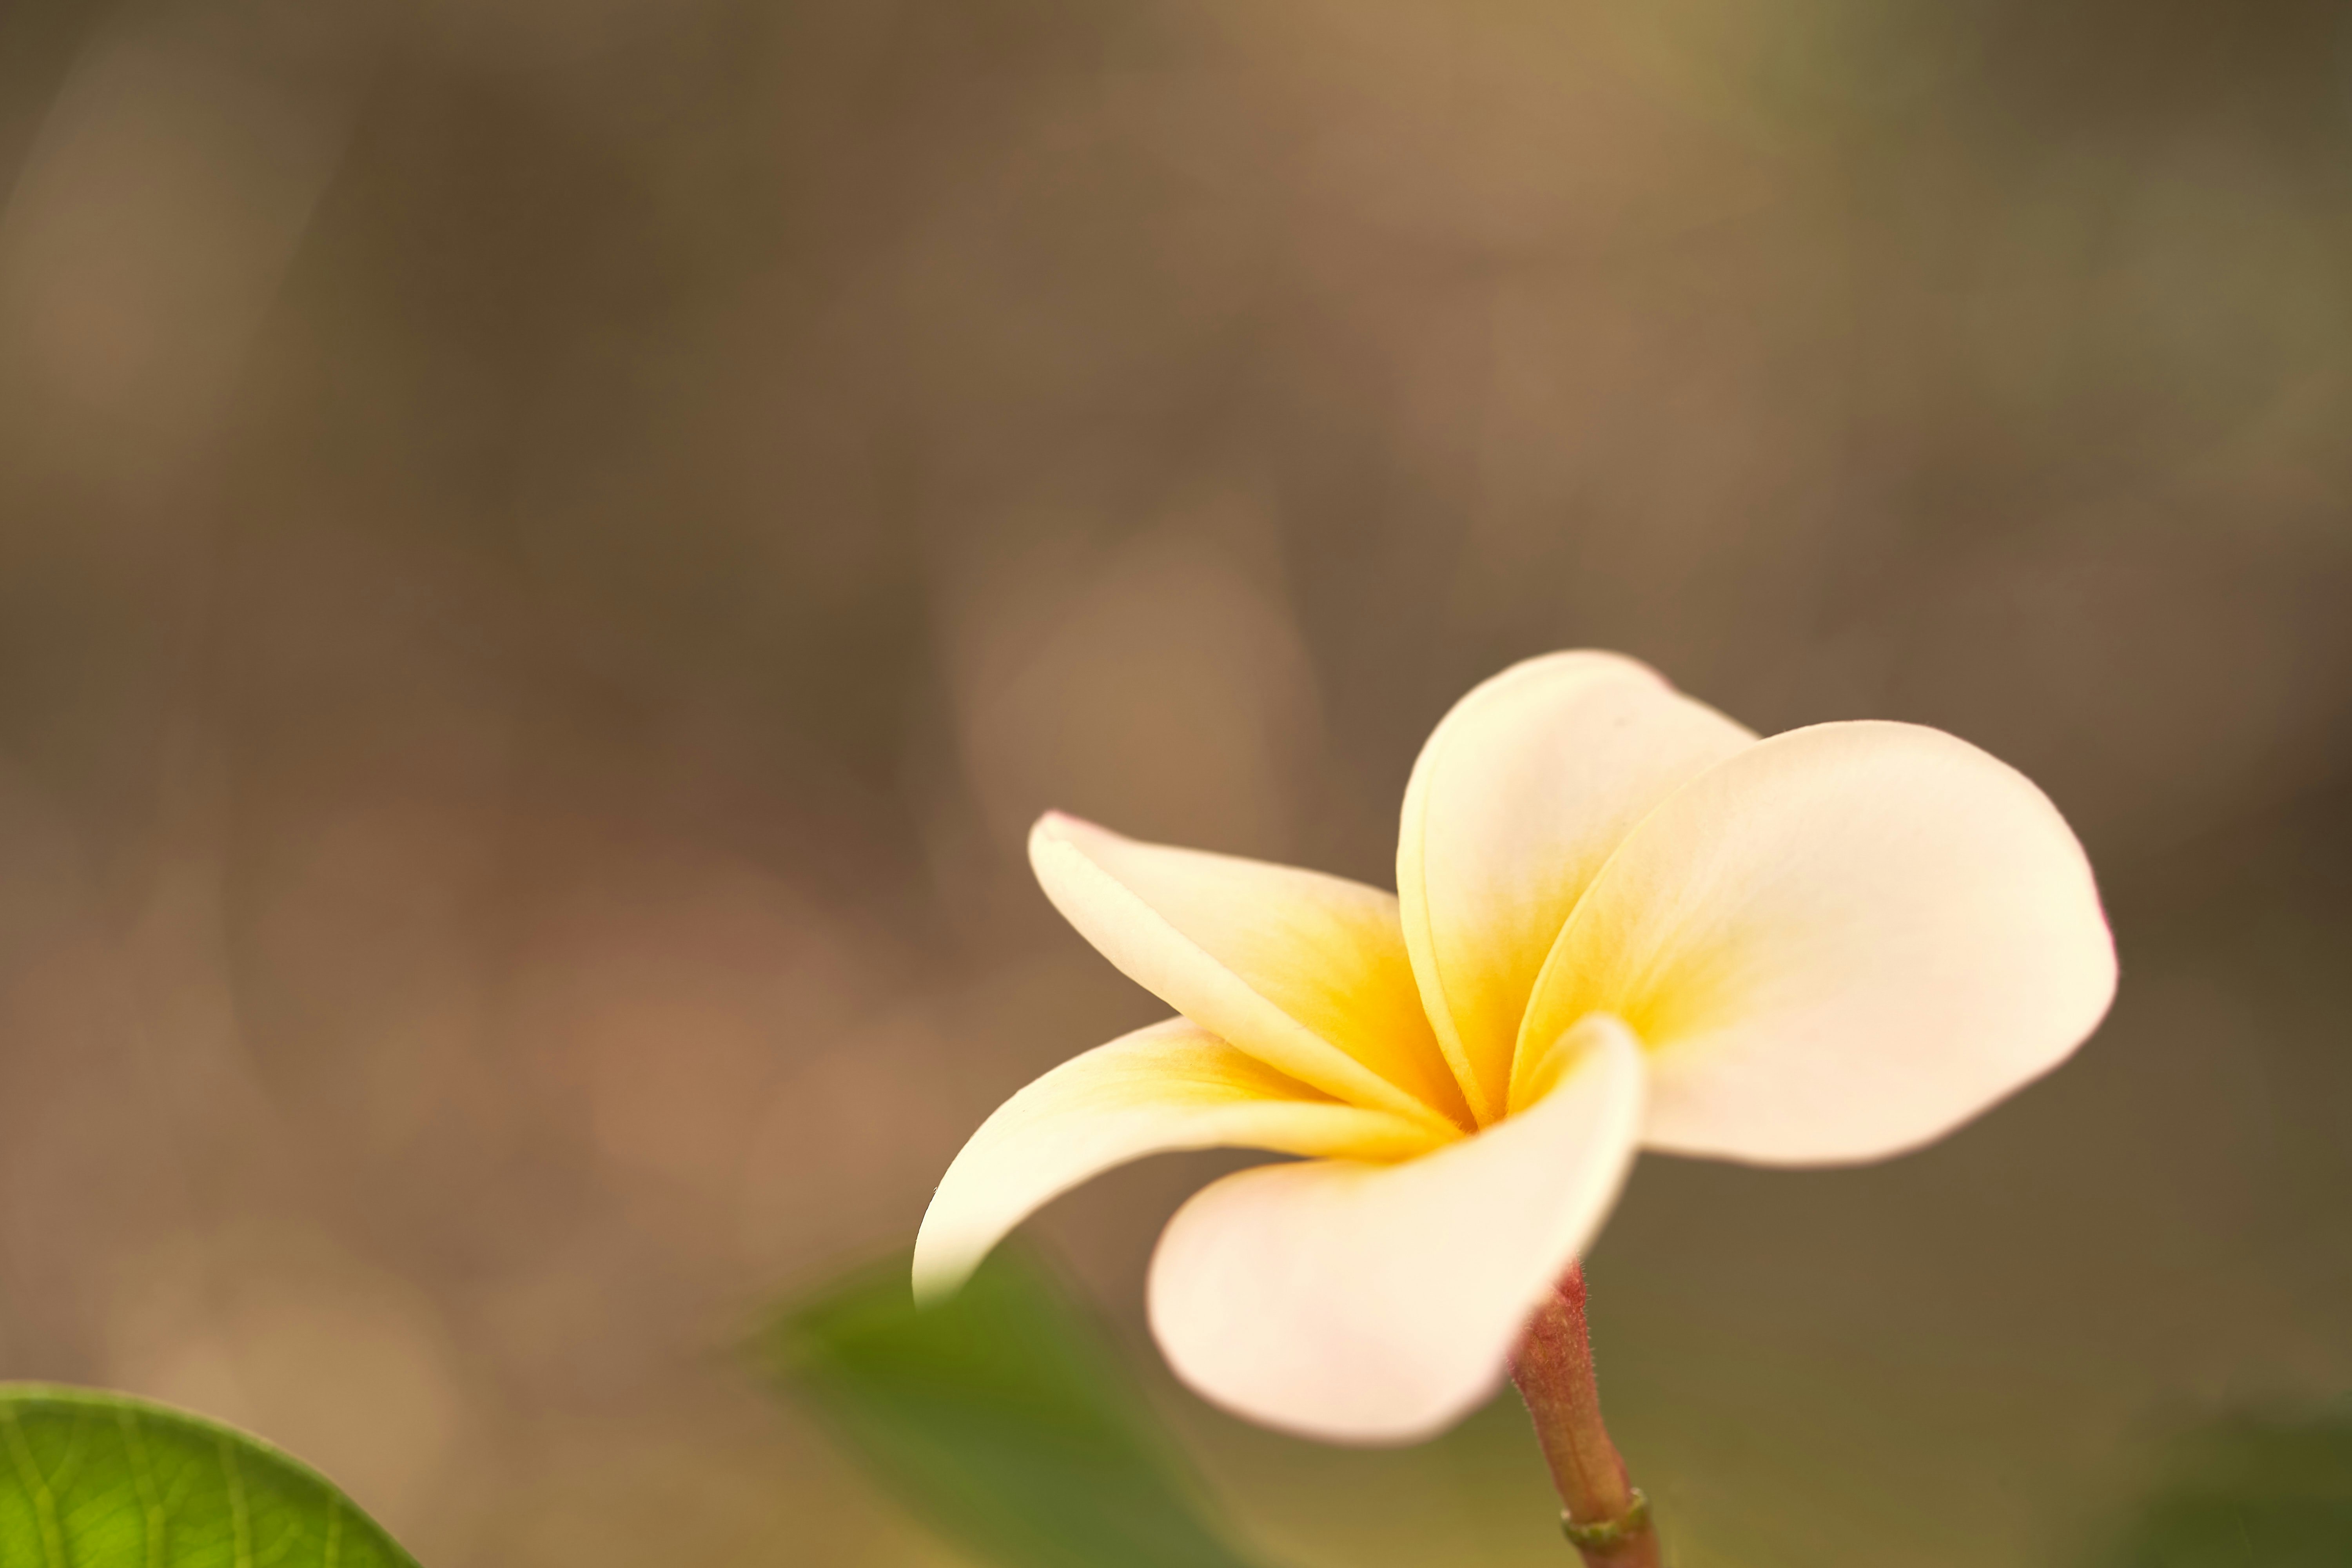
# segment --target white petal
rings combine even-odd
[[[1029,849],[1040,884],[1063,915],[1121,971],[1214,1035],[1285,1073],[1344,1100],[1417,1117],[1438,1128],[1467,1128],[1468,1120],[1420,1004],[1391,894],[1342,879],[1243,858],[1138,842],[1062,814],[1047,814],[1033,829]]]
[[[1405,940],[1432,1023],[1448,1061],[1482,1123],[1502,1113],[1521,1018],[1534,982],[1570,910],[1610,854],[1643,816],[1680,784],[1756,741],[1751,731],[1674,689],[1650,668],[1620,655],[1574,650],[1525,661],[1475,688],[1445,716],[1424,746],[1407,786],[1400,838],[1398,880]]]
[[[1638,1140],[1644,1072],[1640,1048],[1616,1020],[1590,1019],[1564,1047],[1572,1056],[1555,1090],[1526,1112],[1402,1165],[1326,1160],[1255,1168],[1212,1184],[1180,1211],[1162,1237],[1150,1271],[1150,1307],[1153,1331],[1177,1373],[1205,1397],[1254,1420],[1304,1435],[1339,1441],[1405,1441],[1430,1434],[1459,1417],[1497,1386],[1530,1312],[1601,1224],[1622,1181]]]
[[[2048,798],[2015,770],[1951,735],[1914,725],[1853,721],[1789,731],[1743,752],[1679,791],[1631,834],[1564,930],[1528,1012],[1531,1040],[1598,1009],[1627,1019],[1651,1052],[1652,1100],[1644,1141],[1651,1148],[1773,1163],[1841,1163],[1889,1155],[1932,1140],[2061,1061],[2097,1026],[2115,991],[2114,947],[2082,847]]]
[[[1433,1146],[1426,1124],[1329,1100],[1180,1018],[1139,1030],[1065,1063],[1023,1089],[987,1120],[950,1166],[926,1215],[914,1253],[914,1288],[919,1298],[932,1298],[958,1288],[1005,1233],[1052,1198],[1109,1168],[1152,1153],[1213,1147],[1247,1147],[1298,1154],[1396,1160]]]

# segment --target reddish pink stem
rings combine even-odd
[[[1571,1266],[1534,1316],[1514,1361],[1513,1374],[1533,1420],[1541,1447],[1566,1509],[1562,1524],[1589,1568],[1660,1568],[1664,1559],[1644,1498],[1631,1483],[1625,1465],[1602,1421],[1591,1355],[1586,1310],[1587,1289],[1580,1264]]]

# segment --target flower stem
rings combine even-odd
[[[1580,1263],[1563,1276],[1534,1316],[1513,1362],[1513,1375],[1529,1412],[1565,1510],[1562,1526],[1588,1568],[1661,1568],[1663,1555],[1644,1497],[1630,1481],[1626,1466],[1607,1431],[1601,1412],[1586,1314],[1587,1288]]]

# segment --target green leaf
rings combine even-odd
[[[779,1383],[828,1424],[843,1445],[886,1487],[946,1538],[999,1568],[1251,1568],[1213,1521],[1179,1450],[1122,1366],[1102,1330],[1032,1257],[1007,1246],[952,1300],[921,1310],[913,1305],[905,1258],[851,1279],[781,1315],[761,1339],[761,1358]]]
[[[2240,1416],[2210,1425],[2177,1439],[2167,1452],[2159,1483],[2143,1501],[2110,1551],[2097,1561],[2105,1568],[2340,1568],[2352,1562],[2352,1405],[2336,1411],[2299,1416]]]
[[[120,1394],[48,1385],[0,1384],[0,1566],[29,1568],[417,1568],[414,1560],[323,1477],[258,1440],[210,1421]]]

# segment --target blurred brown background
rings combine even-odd
[[[947,1563],[727,1359],[761,1300],[903,1241],[960,1139],[1013,1087],[1158,1010],[1061,928],[1026,878],[1020,833],[1049,804],[1141,834],[1390,879],[1394,808],[1418,741],[1454,696],[1514,658],[1567,645],[1622,647],[1760,729],[1870,714],[1945,725],[2026,768],[2071,814],[2104,874],[2126,969],[2113,1022],[2061,1075],[1930,1152],[1869,1171],[1797,1174],[1645,1161],[1594,1262],[1604,1391],[1694,1568],[1991,1568],[2065,1560],[2131,1483],[2143,1435],[2199,1411],[2352,1388],[2352,27],[2339,5],[2002,0],[406,0],[5,1],[0,32],[0,1374],[110,1383],[250,1423],[336,1473],[436,1566]],[[1539,1466],[1507,1405],[1424,1450],[1341,1453],[1245,1430],[1168,1391],[1221,1489],[1293,1565],[1559,1563]],[[1218,1162],[1168,1160],[1097,1184],[1043,1222],[1130,1331],[1156,1222]]]

